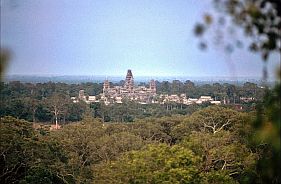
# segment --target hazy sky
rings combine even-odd
[[[79,75],[125,75],[127,69],[132,69],[134,75],[151,76],[245,76],[261,76],[263,64],[259,56],[249,53],[246,49],[236,52],[230,57],[220,48],[211,48],[204,52],[200,51],[197,46],[199,40],[193,35],[193,29],[196,22],[200,21],[203,14],[212,8],[208,0],[201,1],[195,0],[65,0],[1,0],[1,47],[8,47],[13,53],[12,60],[8,68],[7,74],[30,74]],[[276,55],[271,58],[268,66],[271,74],[281,62]]]

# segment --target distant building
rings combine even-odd
[[[91,102],[96,102],[96,96],[88,96],[88,101]]]
[[[221,101],[210,101],[211,105],[212,104],[218,105],[221,104]]]
[[[149,89],[144,86],[134,86],[134,80],[133,75],[131,70],[129,69],[127,72],[124,86],[115,86],[111,87],[109,82],[107,79],[104,81],[103,88],[102,100],[108,104],[111,103],[122,103],[121,99],[128,99],[126,100],[136,101],[143,104],[150,103],[152,103],[152,99],[156,94],[156,85],[154,80],[151,80],[149,84]]]
[[[71,99],[73,102],[74,103],[78,103],[80,101],[76,98],[78,97],[71,97]]]
[[[210,97],[212,96],[202,96],[198,99],[203,102],[213,101],[214,100]]]
[[[110,87],[109,81],[107,79],[104,81],[103,88],[103,92],[104,94],[108,93],[108,91]]]
[[[80,90],[79,92],[78,99],[80,100],[84,100],[85,101],[86,100],[86,96],[85,95],[84,90]]]
[[[156,94],[156,84],[154,80],[151,80],[150,83],[150,88],[149,88],[151,93]]]
[[[188,98],[187,101],[186,105],[197,104],[195,103],[199,100],[196,98]]]
[[[117,96],[115,99],[116,99],[116,103],[122,103],[122,97]]]
[[[244,102],[251,102],[255,100],[255,98],[253,97],[240,97],[240,100]]]
[[[169,96],[168,95],[168,100],[169,102],[173,102],[180,103],[180,97],[178,95],[174,94]]]
[[[131,70],[129,69],[127,72],[126,78],[125,81],[124,88],[128,90],[130,93],[133,92],[134,86],[134,80],[133,75]]]
[[[141,104],[148,104],[155,103],[160,104],[173,103],[189,105],[196,104],[200,104],[204,103],[209,102],[216,105],[221,104],[221,101],[216,101],[210,96],[201,96],[199,99],[195,98],[187,98],[187,94],[173,94],[169,95],[167,94],[163,94],[157,95],[157,91],[156,84],[155,80],[150,80],[149,87],[143,86],[134,86],[134,79],[133,75],[132,70],[128,69],[127,72],[124,85],[122,86],[110,86],[110,83],[108,79],[105,80],[103,84],[103,92],[96,96],[86,96],[84,90],[79,90],[78,98],[74,97],[71,98],[74,103],[79,102],[77,101],[82,100],[89,104],[92,103],[96,103],[100,102],[106,105],[113,104],[115,103],[120,104],[126,101],[134,101]],[[240,98],[240,100],[252,100],[254,99],[248,98]]]

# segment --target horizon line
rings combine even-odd
[[[26,76],[49,77],[122,77],[126,75],[116,75],[98,74],[95,75],[91,74],[7,74],[3,76],[5,77],[16,76]],[[181,75],[139,75],[135,76],[134,74],[134,78],[143,77],[178,77],[182,78],[182,77],[201,78],[256,78],[254,79],[258,78],[262,79],[262,77],[260,76],[213,76],[209,75],[199,76]],[[268,77],[270,78],[274,78],[276,77],[270,76]]]

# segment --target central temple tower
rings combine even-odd
[[[107,94],[109,89],[110,89],[110,85],[108,80],[107,79],[104,81],[103,88],[103,93],[104,95]]]
[[[132,73],[133,72],[129,69],[128,69],[125,81],[124,88],[125,88],[130,92],[134,91],[133,90],[134,85],[134,81]]]
[[[150,88],[148,89],[150,89],[152,94],[156,94],[156,82],[153,80],[151,80],[150,83]]]

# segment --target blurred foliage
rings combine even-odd
[[[281,23],[281,4],[279,0],[213,0],[214,8],[215,6],[216,13],[206,13],[203,17],[203,22],[195,24],[194,32],[196,36],[201,37],[201,42],[199,45],[200,48],[206,48],[208,44],[203,37],[209,31],[215,31],[214,38],[214,43],[223,45],[228,53],[233,52],[234,48],[240,48],[244,45],[241,39],[236,37],[236,27],[242,28],[245,36],[250,38],[251,42],[249,46],[249,49],[254,52],[259,52],[265,61],[268,59],[269,55],[275,52],[280,53],[281,49],[281,35],[280,31]]]
[[[8,62],[10,59],[11,55],[9,51],[10,50],[5,49],[1,47],[0,58],[0,82],[4,80],[4,71]]]
[[[258,163],[257,166],[261,179],[261,183],[281,183],[280,169],[281,171],[281,152],[280,148],[281,144],[280,140],[281,132],[281,126],[280,128],[281,120],[281,111],[280,107],[281,101],[281,84],[279,80],[274,89],[268,90],[265,96],[264,101],[264,105],[258,106],[258,112],[256,121],[254,125],[256,131],[254,136],[252,138],[258,146],[262,148],[261,158]],[[280,79],[281,77],[279,72]]]
[[[264,61],[267,61],[270,54],[277,53],[280,61],[281,43],[281,34],[280,30],[281,26],[281,4],[280,0],[213,0],[215,7],[216,13],[208,13],[204,15],[202,22],[197,24],[194,29],[195,35],[199,37],[202,41],[199,46],[201,48],[207,48],[201,46],[202,44],[207,45],[208,43],[204,42],[204,35],[214,30],[214,34],[215,44],[221,44],[229,54],[233,51],[235,47],[241,48],[243,45],[241,38],[239,40],[236,35],[237,31],[236,27],[242,28],[243,31],[246,37],[250,39],[250,44],[248,47],[250,51],[259,53]],[[255,124],[253,125],[252,140],[249,139],[259,153],[259,159],[256,166],[257,168],[257,175],[255,183],[281,183],[281,179],[279,171],[281,170],[280,138],[281,134],[280,130],[281,118],[281,112],[280,108],[281,100],[281,87],[280,83],[281,75],[281,71],[279,67],[279,74],[274,89],[268,89],[264,96],[264,101],[257,106],[257,114]],[[268,73],[265,67],[263,73],[263,77],[266,81]]]

